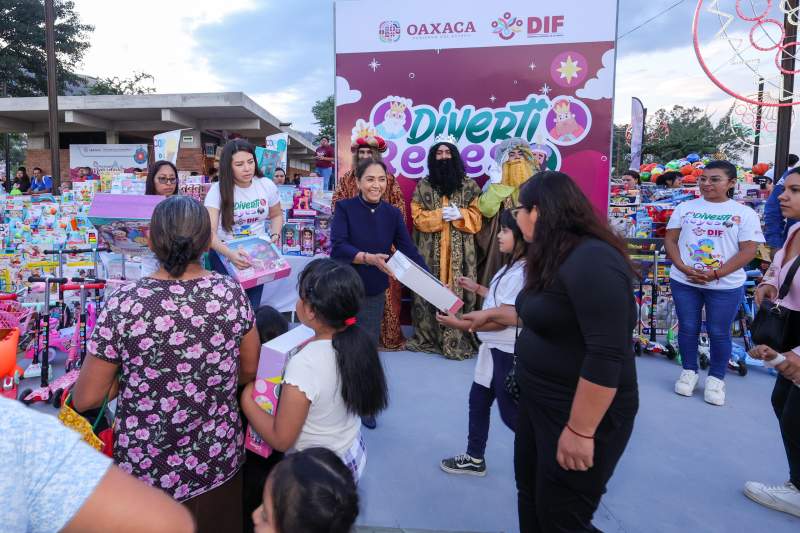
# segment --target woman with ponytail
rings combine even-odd
[[[243,430],[236,399],[237,384],[254,380],[260,348],[253,312],[243,288],[231,278],[205,270],[199,261],[211,244],[211,226],[208,213],[198,201],[186,196],[173,196],[156,205],[150,224],[150,247],[160,265],[158,271],[113,293],[100,314],[87,348],[89,352],[73,392],[73,406],[78,412],[101,406],[112,391],[119,390],[115,420],[114,459],[118,466],[149,484],[161,488],[192,511],[200,532],[241,530],[242,481],[240,471],[244,459]]]
[[[353,472],[354,480],[358,480],[366,463],[366,453],[360,433],[360,417],[374,416],[387,407],[388,397],[386,381],[374,339],[357,323],[356,317],[364,297],[364,288],[360,277],[352,267],[329,259],[317,259],[308,264],[299,277],[296,310],[299,321],[316,332],[311,341],[288,361],[285,371],[277,413],[273,416],[262,410],[253,400],[251,383],[243,390],[241,404],[246,417],[260,436],[273,448],[279,451],[293,452],[315,447],[327,448],[337,454]]]

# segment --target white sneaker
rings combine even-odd
[[[800,491],[791,482],[787,482],[783,485],[775,486],[769,486],[759,482],[748,481],[744,487],[744,494],[752,500],[766,507],[800,517]]]
[[[725,401],[725,385],[724,381],[712,376],[708,376],[705,382],[705,389],[704,398],[707,403],[718,406],[724,405]]]
[[[675,384],[675,392],[680,395],[691,397],[699,379],[697,372],[684,369],[681,373],[679,378]]]

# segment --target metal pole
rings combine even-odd
[[[798,0],[786,0],[787,7],[784,19],[785,36],[784,41],[784,49],[782,53],[781,65],[783,72],[783,84],[779,99],[780,103],[793,100],[795,60],[794,55],[798,47],[795,43],[797,39],[797,27],[790,18],[790,13],[797,13],[798,7]],[[792,106],[784,106],[779,108],[778,115],[774,175],[776,181],[781,178],[786,169],[790,142]]]
[[[754,141],[753,166],[754,166],[758,163],[760,144],[760,139],[762,124],[763,96],[765,80],[762,76],[760,79],[759,77],[758,96],[758,100],[759,104],[756,111],[756,117]]]
[[[10,146],[11,141],[9,133],[5,133],[4,136],[5,165],[6,181],[7,184],[11,184]],[[7,82],[2,82],[3,94],[3,98],[8,97]]]
[[[45,0],[45,13],[47,60],[48,109],[49,128],[51,159],[51,171],[53,191],[58,191],[61,183],[59,148],[60,148],[58,124],[58,99],[57,68],[55,52],[55,36],[54,32],[55,14],[53,0]]]

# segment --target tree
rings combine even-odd
[[[44,5],[41,0],[0,0],[0,78],[8,84],[8,96],[41,96],[47,93]],[[78,84],[81,80],[74,74],[74,70],[90,46],[89,34],[94,30],[93,26],[82,24],[71,0],[54,0],[54,8],[56,16],[55,27],[57,70],[59,93],[63,94],[69,86]]]
[[[23,165],[26,158],[27,142],[27,138],[26,134],[12,133],[0,135],[0,167],[4,167],[5,163],[6,150],[8,147],[10,168],[13,170],[8,174],[14,176],[14,170],[19,166]]]
[[[335,104],[333,94],[325,99],[317,101],[312,108],[312,113],[316,120],[315,124],[319,124],[320,128],[318,138],[325,136],[332,140],[335,138],[334,121],[334,116]]]
[[[125,94],[134,95],[150,94],[155,92],[155,88],[144,84],[145,80],[153,81],[154,79],[152,75],[142,72],[134,72],[133,77],[121,79],[117,77],[109,78],[101,78],[91,83],[88,89],[88,94],[95,95],[121,95]]]
[[[643,152],[658,162],[666,162],[685,157],[688,153],[711,154],[722,152],[727,159],[735,160],[749,147],[730,126],[730,114],[733,108],[716,124],[712,123],[710,118],[702,109],[695,107],[686,108],[676,105],[670,110],[660,109],[647,120],[646,140]]]

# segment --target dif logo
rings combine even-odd
[[[379,37],[382,42],[389,43],[396,42],[400,39],[401,33],[401,27],[398,21],[383,21],[379,27]]]
[[[565,17],[562,15],[556,15],[554,16],[528,17],[527,24],[527,29],[528,37],[543,37],[547,36],[560,35],[565,23]]]

